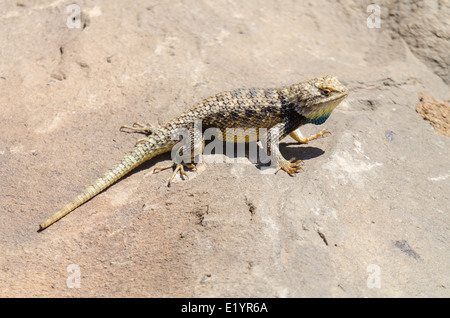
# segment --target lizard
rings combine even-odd
[[[307,143],[330,132],[324,129],[317,134],[304,138],[299,129],[303,125],[310,123],[317,125],[323,124],[338,105],[349,94],[349,90],[334,77],[328,75],[321,78],[315,78],[279,88],[249,88],[226,91],[214,95],[199,102],[176,118],[161,127],[156,127],[150,124],[135,123],[131,126],[123,126],[119,129],[128,129],[134,132],[145,133],[146,137],[138,140],[134,149],[102,176],[96,180],[38,227],[40,232],[112,185],[131,171],[148,160],[166,152],[182,150],[176,148],[180,140],[173,137],[173,132],[179,129],[186,129],[196,137],[194,130],[194,121],[201,121],[203,129],[214,127],[224,133],[222,140],[236,142],[236,138],[224,132],[231,128],[248,130],[250,128],[256,129],[256,134],[252,139],[261,140],[265,150],[272,160],[278,171],[283,170],[292,176],[302,169],[302,161],[293,159],[287,161],[280,152],[278,146],[272,146],[271,141],[280,140],[289,135],[299,143]],[[168,187],[177,173],[187,177],[184,167],[195,169],[195,165],[191,163],[173,161],[170,165],[154,168],[154,172],[171,168],[175,168],[168,182]]]

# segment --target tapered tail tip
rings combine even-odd
[[[37,232],[41,232],[42,231],[49,227],[50,225],[54,223],[55,222],[49,222],[47,221],[41,224],[39,224],[39,228]]]

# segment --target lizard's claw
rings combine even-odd
[[[174,162],[169,165],[161,167],[156,167],[153,169],[153,173],[175,167],[175,169],[168,182],[168,187],[170,187],[172,181],[175,177],[178,172],[184,177],[189,178],[184,169],[184,166],[190,169],[195,170],[196,170],[196,168],[194,164],[179,163]]]
[[[282,160],[278,163],[277,172],[280,170],[284,170],[286,172],[291,176],[295,176],[295,172],[296,173],[301,170],[303,170],[304,169],[300,166],[303,162],[304,161],[300,160],[295,161],[295,158],[293,158],[288,161],[289,160]]]

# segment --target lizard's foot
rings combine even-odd
[[[288,135],[292,136],[291,137],[300,143],[302,143],[307,144],[308,142],[319,138],[326,134],[331,134],[330,132],[324,129],[322,130],[318,133],[317,134],[306,137],[305,136],[304,138],[299,129],[297,129]]]
[[[134,122],[132,126],[121,126],[120,129],[122,132],[122,129],[127,129],[131,131],[132,132],[143,133],[148,135],[153,134],[159,130],[160,128],[160,126],[156,127],[150,123],[144,124],[138,122]]]
[[[295,172],[296,173],[301,170],[303,170],[303,168],[299,166],[304,162],[301,160],[299,160],[295,161],[295,158],[293,158],[289,160],[289,161],[285,159],[280,160],[278,163],[277,172],[280,170],[284,170],[286,172],[291,176],[295,176]]]
[[[184,170],[184,166],[190,169],[195,170],[196,170],[195,164],[177,163],[173,162],[169,165],[160,167],[156,167],[153,169],[153,173],[175,167],[175,169],[173,173],[168,182],[168,187],[170,187],[172,181],[175,177],[178,172],[183,176],[187,178],[188,178],[188,176]]]

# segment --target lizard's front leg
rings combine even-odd
[[[278,142],[288,134],[285,130],[285,123],[280,123],[271,128],[261,139],[263,147],[267,154],[271,159],[271,165],[276,166],[276,172],[282,170],[288,173],[289,175],[294,176],[298,171],[303,170],[300,165],[304,162],[300,160],[295,161],[295,158],[288,160],[284,158],[279,149]]]
[[[326,134],[330,134],[330,132],[324,129],[322,130],[318,133],[317,134],[306,137],[303,136],[299,128],[298,128],[289,134],[289,136],[290,136],[295,140],[300,143],[302,143],[307,144],[308,142],[319,138]]]

